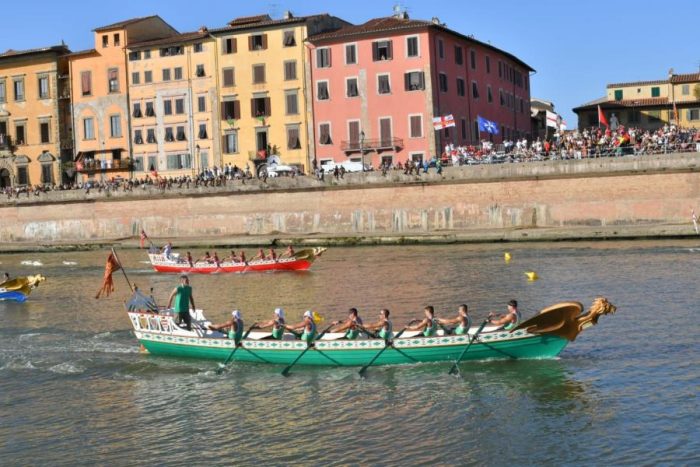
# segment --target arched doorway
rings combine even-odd
[[[10,173],[7,169],[4,168],[0,169],[0,189],[3,189],[11,186],[11,175]]]

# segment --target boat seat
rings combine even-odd
[[[247,339],[254,340],[260,340],[272,337],[272,333],[263,331],[261,332],[250,332],[248,335]]]
[[[421,336],[422,338],[423,332],[424,331],[404,331],[399,338],[409,338]]]
[[[346,334],[345,332],[333,333],[328,332],[322,336],[320,340],[325,341],[332,341],[342,339],[344,338]]]

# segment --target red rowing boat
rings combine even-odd
[[[269,271],[299,271],[308,270],[316,259],[327,249],[318,247],[298,251],[293,256],[274,260],[253,260],[246,262],[235,262],[228,260],[222,261],[218,265],[212,262],[195,262],[192,266],[177,254],[172,253],[169,258],[162,254],[149,253],[149,259],[155,271],[167,273],[196,273],[201,274],[224,273],[239,273]]]

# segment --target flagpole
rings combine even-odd
[[[111,251],[113,255],[120,267],[127,283],[130,288],[131,291],[134,292],[134,288],[129,280],[129,279],[121,262],[117,255],[115,250],[112,246]]]

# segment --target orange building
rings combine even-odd
[[[128,176],[132,167],[130,158],[131,150],[127,70],[127,47],[130,43],[165,38],[179,33],[157,15],[127,20],[98,28],[94,30],[95,45],[93,49],[73,53],[69,55],[75,161],[75,168],[86,179],[120,176]]]
[[[65,45],[21,51],[8,50],[0,55],[0,190],[9,187],[61,183],[61,160],[71,160],[70,114],[69,97],[67,90],[67,63],[64,57],[69,51]]]

